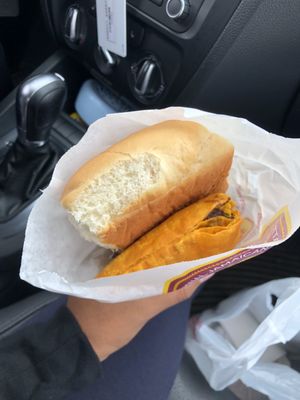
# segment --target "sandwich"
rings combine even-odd
[[[62,206],[67,210],[70,220],[84,238],[94,242],[98,245],[119,252],[124,250],[138,239],[179,210],[212,194],[225,192],[227,188],[227,178],[232,162],[234,150],[232,144],[222,137],[211,132],[203,126],[195,122],[178,120],[169,120],[143,129],[130,135],[87,162],[73,175],[65,187],[61,199]],[[225,216],[218,216],[221,222],[228,222]]]

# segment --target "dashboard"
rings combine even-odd
[[[138,106],[159,106],[171,103],[176,97],[197,68],[222,29],[226,24],[241,0],[234,0],[219,1],[213,0],[129,0],[127,4],[128,15],[127,28],[128,54],[126,58],[122,58],[110,53],[104,52],[97,47],[97,33],[95,0],[53,0],[48,2],[51,16],[51,23],[54,34],[62,46],[87,67],[92,75],[97,79],[107,83]]]
[[[244,117],[268,130],[289,136],[299,137],[300,115],[300,25],[298,19],[300,12],[300,2],[296,0],[208,0],[127,0],[128,54],[125,59],[103,51],[97,47],[97,32],[95,0],[41,0],[48,27],[61,48],[84,67],[97,80],[133,104],[133,108],[157,108],[175,105],[195,107],[214,112]]]

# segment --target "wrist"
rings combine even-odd
[[[98,357],[100,361],[103,361],[116,350],[111,347],[107,342],[103,336],[101,330],[101,323],[97,317],[97,302],[92,300],[84,299],[73,297],[69,297],[67,303],[67,307],[74,317],[79,325],[82,331],[88,340],[92,348]]]

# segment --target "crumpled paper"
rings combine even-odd
[[[256,256],[285,240],[294,233],[300,224],[300,139],[287,139],[267,132],[244,119],[222,115],[213,114],[195,109],[174,107],[166,109],[142,111],[108,115],[91,125],[84,137],[61,158],[56,167],[49,185],[37,201],[30,215],[27,227],[20,273],[21,278],[33,285],[47,290],[107,302],[117,302],[146,297],[175,290],[207,274],[214,273]],[[66,182],[81,165],[113,144],[133,132],[153,124],[169,119],[192,120],[200,123],[231,141],[235,148],[235,155],[229,178],[229,193],[236,203],[244,218],[242,239],[237,248],[225,253],[202,259],[174,264],[114,277],[95,279],[96,275],[111,257],[111,253],[82,238],[68,220],[67,213],[61,206],[59,200]]]

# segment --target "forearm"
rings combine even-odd
[[[26,328],[11,336],[0,341],[0,386],[1,400],[17,399],[22,400],[43,400],[47,398],[60,399],[68,394],[93,382],[100,376],[100,363],[96,355],[72,314],[64,307],[46,324],[34,325]]]

